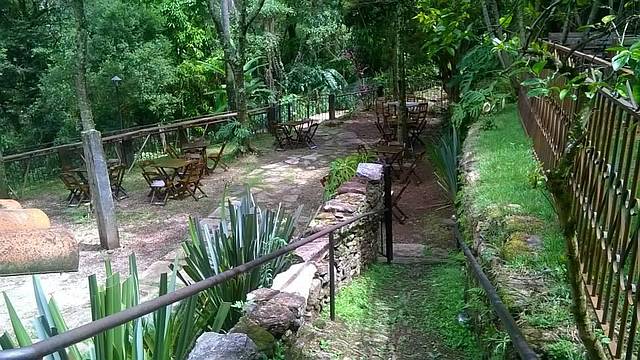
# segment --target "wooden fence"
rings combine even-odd
[[[583,280],[599,322],[606,336],[611,340],[608,346],[614,358],[631,360],[638,357],[640,341],[638,330],[640,291],[640,257],[638,246],[640,223],[639,217],[638,184],[640,173],[640,130],[638,126],[640,114],[630,101],[615,95],[609,89],[601,88],[590,103],[584,106],[590,106],[584,140],[579,148],[570,176],[574,215],[577,221],[576,234],[579,246]],[[518,104],[524,127],[533,140],[535,151],[546,169],[554,168],[568,146],[571,126],[579,117],[582,106],[569,99],[561,100],[555,96],[527,98],[526,89],[520,89]],[[559,46],[553,46],[559,58],[576,67],[600,67],[604,72],[611,68],[611,64],[603,60]],[[560,78],[556,82],[562,83],[564,79]]]

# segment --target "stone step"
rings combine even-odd
[[[392,263],[397,264],[421,264],[434,265],[449,262],[448,254],[445,250],[431,248],[427,245],[423,244],[401,243],[393,243],[393,259]],[[378,262],[387,262],[386,257],[380,256],[378,258]]]

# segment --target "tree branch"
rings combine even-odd
[[[539,22],[543,19],[547,17],[551,10],[561,3],[562,0],[556,0],[541,12],[541,13],[532,24],[531,27],[531,31],[530,31],[525,43],[522,48],[524,50],[528,49],[529,45],[530,44],[532,39],[535,32],[534,30],[537,26]]]
[[[249,17],[247,22],[245,26],[245,32],[251,25],[255,20],[261,11],[265,3],[265,0],[259,0],[259,2],[253,12]]]

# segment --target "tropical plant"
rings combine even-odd
[[[337,159],[331,162],[329,173],[324,182],[324,198],[329,199],[334,196],[338,188],[344,183],[356,175],[358,164],[372,161],[374,158],[373,154],[366,152],[359,152]]]
[[[71,346],[45,358],[46,360],[81,359],[101,360],[106,359],[117,360],[172,359],[179,360],[186,359],[198,336],[204,331],[220,331],[230,307],[229,303],[222,303],[215,309],[197,309],[198,296],[196,295],[176,305],[169,305],[147,316],[113,328],[96,336],[91,340],[92,346],[89,352],[83,354],[76,345]],[[93,321],[119,312],[125,309],[138,305],[140,299],[138,274],[135,256],[131,255],[129,259],[129,275],[122,281],[119,273],[113,271],[109,260],[105,261],[106,279],[103,287],[98,284],[96,275],[90,275],[89,281],[91,312]],[[53,297],[47,301],[46,296],[38,276],[32,276],[38,314],[32,321],[37,339],[41,341],[66,331],[68,328]],[[14,307],[7,294],[3,293],[16,342],[5,332],[0,338],[0,349],[9,349],[32,345],[32,339],[16,312]],[[159,297],[175,290],[176,284],[177,268],[176,266],[169,277],[166,273],[161,274],[159,286]],[[201,314],[211,312],[215,315],[207,324]]]
[[[186,264],[183,269],[192,281],[201,281],[268,254],[288,244],[292,239],[296,224],[302,209],[302,205],[291,216],[279,205],[276,211],[262,209],[256,203],[251,192],[248,188],[240,200],[235,203],[224,194],[220,205],[221,217],[219,226],[215,228],[205,223],[200,223],[197,219],[191,218],[189,224],[190,239],[183,243]],[[219,307],[223,303],[237,303],[246,301],[246,294],[260,287],[269,286],[274,276],[289,266],[289,256],[283,256],[268,263],[231,279],[202,293],[199,307],[207,317],[214,314],[206,314],[207,309]],[[241,313],[241,309],[233,307],[225,324],[226,329],[236,323]]]
[[[441,133],[439,137],[428,145],[428,152],[435,171],[438,183],[444,191],[446,191],[452,202],[455,201],[459,187],[458,180],[458,162],[461,151],[461,143],[459,137],[459,131],[457,127],[451,125]]]

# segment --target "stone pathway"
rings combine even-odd
[[[218,205],[226,183],[229,196],[234,197],[241,195],[247,185],[251,187],[256,199],[261,205],[272,208],[281,203],[285,209],[296,209],[301,203],[304,207],[299,227],[304,227],[322,202],[323,191],[319,180],[327,174],[330,161],[354,151],[364,143],[350,127],[361,122],[368,122],[371,114],[356,114],[351,117],[331,123],[326,121],[319,128],[314,139],[318,146],[313,150],[306,148],[282,151],[275,151],[270,147],[258,156],[252,155],[235,160],[228,172],[218,172],[205,178],[202,185],[209,197],[196,202],[191,200],[171,201],[164,207],[149,206],[143,180],[133,171],[127,187],[131,197],[117,204],[122,247],[113,251],[104,251],[99,249],[96,229],[93,220],[85,214],[86,219],[77,218],[82,209],[67,209],[61,202],[62,193],[40,193],[37,198],[25,200],[25,206],[41,208],[51,217],[52,222],[70,227],[80,245],[80,267],[77,273],[44,274],[40,277],[46,292],[55,298],[68,325],[73,328],[90,321],[89,295],[87,283],[87,275],[97,274],[99,284],[104,281],[104,258],[111,258],[115,271],[126,272],[128,255],[132,253],[137,255],[141,284],[141,295],[146,299],[157,296],[156,284],[161,273],[169,271],[167,267],[176,257],[176,252],[185,235],[188,216],[208,216]],[[37,313],[30,276],[0,277],[0,291],[6,291],[21,318],[28,321]],[[0,300],[0,334],[10,329],[6,307]]]

